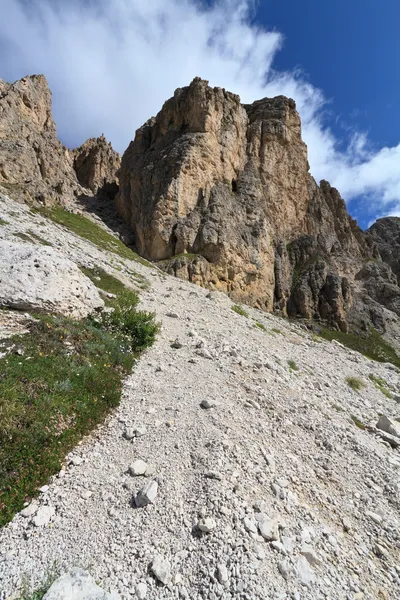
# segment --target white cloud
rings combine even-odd
[[[68,145],[77,146],[87,138],[104,132],[118,150],[123,151],[134,135],[135,129],[157,112],[176,88],[186,85],[197,75],[210,80],[211,85],[220,86],[239,94],[245,103],[267,96],[285,94],[295,99],[303,121],[303,135],[308,145],[311,170],[316,179],[327,179],[338,188],[347,200],[362,195],[366,197],[362,209],[367,215],[385,214],[388,210],[400,211],[400,146],[372,151],[365,135],[356,132],[348,147],[343,150],[331,131],[324,126],[322,109],[327,104],[322,92],[308,83],[299,71],[280,73],[273,69],[273,61],[283,42],[280,32],[264,30],[252,22],[253,0],[220,0],[210,5],[198,0],[67,0],[0,0],[2,19],[0,27],[1,77],[12,81],[27,74],[43,72],[47,77],[53,92],[55,118],[61,139]]]

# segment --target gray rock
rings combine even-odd
[[[276,520],[265,517],[263,520],[259,521],[258,525],[259,531],[263,538],[269,541],[275,541],[279,540],[279,525]]]
[[[145,474],[148,467],[147,463],[140,459],[138,459],[131,465],[130,465],[128,470],[131,475],[134,476],[138,476],[143,475]]]
[[[210,409],[216,406],[217,406],[217,402],[213,400],[205,399],[203,399],[200,404],[200,406],[204,409]]]
[[[227,568],[225,564],[219,564],[217,568],[217,577],[219,581],[222,585],[226,585],[227,584],[229,580],[229,576]]]
[[[314,580],[314,574],[305,556],[301,555],[297,559],[295,567],[296,574],[300,581],[304,586],[309,587]]]
[[[38,510],[35,516],[33,517],[32,521],[35,526],[39,527],[48,525],[53,518],[55,514],[55,509],[51,506],[41,506]]]
[[[154,480],[150,480],[137,494],[135,497],[135,503],[138,508],[143,507],[149,504],[153,503],[157,495],[158,489],[158,483]]]
[[[33,516],[37,511],[39,507],[37,506],[39,505],[34,502],[30,502],[32,503],[21,511],[21,515],[26,518],[29,517]]]
[[[156,556],[153,561],[151,565],[151,571],[157,580],[166,585],[169,581],[171,577],[171,566],[168,560],[164,559],[160,556]]]
[[[305,544],[306,545],[303,545],[300,552],[306,559],[310,565],[316,565],[320,564],[320,561],[314,549],[311,547]]]
[[[58,313],[75,318],[81,318],[96,310],[104,307],[104,303],[100,296],[96,287],[82,272],[77,265],[54,249],[50,247],[2,240],[0,244],[0,254],[2,258],[0,265],[0,306],[21,310],[51,313]]]
[[[278,564],[278,569],[280,573],[285,580],[288,580],[291,574],[292,569],[290,564],[288,560],[287,559],[280,561]]]
[[[143,600],[146,598],[147,594],[147,584],[143,582],[138,583],[135,588],[135,593],[139,600]]]
[[[209,517],[199,520],[197,525],[199,529],[203,532],[209,533],[209,532],[213,531],[216,527],[216,523],[214,519]]]
[[[378,430],[379,429],[387,433],[396,437],[400,438],[400,423],[397,422],[389,418],[384,415],[381,415],[376,426]]]
[[[54,582],[43,598],[43,600],[120,600],[120,596],[115,593],[108,593],[98,587],[90,575],[84,571],[76,568],[71,570],[69,573],[63,575]]]

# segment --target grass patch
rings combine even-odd
[[[55,207],[51,209],[42,209],[39,211],[55,222],[68,228],[81,237],[91,242],[101,249],[107,251],[114,253],[123,258],[136,261],[146,266],[153,267],[153,265],[129,249],[122,241],[110,234],[101,227],[89,219],[79,214],[71,213],[60,207]]]
[[[239,305],[233,305],[231,308],[232,310],[238,314],[247,318],[249,317],[248,313],[244,308]]]
[[[387,398],[391,399],[394,397],[393,396],[390,390],[391,389],[387,382],[384,379],[374,375],[375,374],[369,374],[369,378],[373,383],[376,388],[377,389],[383,393]]]
[[[17,336],[2,343],[1,350],[9,349],[9,353],[0,360],[0,526],[4,525],[23,507],[23,503],[37,495],[38,488],[60,469],[63,458],[79,441],[104,419],[107,413],[118,405],[124,377],[130,372],[138,353],[153,342],[159,328],[152,314],[136,310],[138,298],[135,293],[124,291],[113,302],[114,311],[80,321],[62,317],[36,315],[37,321],[31,324],[29,334]],[[24,350],[22,356],[12,352],[15,346]]]
[[[288,365],[290,369],[294,371],[298,371],[299,369],[295,361],[290,359],[291,360],[287,360]]]
[[[282,331],[280,329],[276,328],[272,328],[272,331],[277,334],[284,335]]]
[[[23,240],[24,241],[34,244],[38,242],[42,245],[47,246],[52,246],[52,244],[48,242],[30,230],[26,233],[25,233],[20,232],[12,234],[16,237]]]
[[[0,217],[0,226],[4,226],[9,224],[9,222]]]
[[[338,331],[331,330],[327,328],[322,328],[320,334],[321,337],[329,341],[336,340],[351,349],[357,351],[371,359],[380,362],[389,362],[400,368],[400,357],[392,346],[374,329],[370,329],[368,333],[364,335],[356,333],[345,333]]]
[[[366,429],[366,427],[364,423],[354,415],[350,415],[351,419],[353,422],[359,429],[364,430]]]
[[[344,410],[341,406],[336,403],[331,403],[332,408],[338,412],[343,412]]]
[[[346,377],[346,382],[349,386],[349,387],[355,391],[358,391],[365,387],[365,385],[364,381],[358,378],[354,377]]]
[[[261,323],[259,322],[255,322],[253,326],[256,328],[260,329],[266,332],[267,332],[267,328]]]

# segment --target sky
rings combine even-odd
[[[317,180],[326,179],[340,191],[351,213],[364,228],[381,216],[400,215],[400,73],[398,67],[400,56],[400,1],[389,0],[217,0],[0,0],[0,77],[8,81],[14,81],[28,74],[45,73],[53,93],[53,112],[60,138],[69,147],[79,146],[88,138],[104,133],[118,151],[123,152],[139,127],[150,117],[157,113],[176,88],[188,85],[195,75],[209,80],[211,84],[239,94],[246,103],[268,96],[283,94],[294,98],[302,118],[303,137],[308,146],[311,173]]]

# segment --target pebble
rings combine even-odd
[[[277,520],[266,518],[266,516],[263,520],[259,521],[258,525],[259,531],[263,538],[268,541],[275,541],[279,540],[279,528]]]
[[[204,409],[210,409],[216,406],[217,405],[216,401],[207,399],[203,399],[200,404],[200,406]]]
[[[197,525],[199,529],[203,532],[209,533],[215,529],[217,525],[215,520],[213,518],[209,517],[204,519],[199,520]]]
[[[129,473],[133,476],[138,476],[143,475],[147,472],[148,466],[146,462],[140,459],[138,459],[131,465],[130,465],[128,469]]]
[[[227,568],[225,564],[219,564],[217,568],[217,577],[219,581],[222,585],[226,585],[227,584],[229,580],[229,576]]]
[[[38,510],[32,520],[33,524],[37,527],[45,526],[48,525],[53,518],[55,514],[55,509],[51,506],[41,506]]]
[[[143,507],[149,504],[153,503],[157,495],[158,489],[158,484],[156,480],[151,480],[135,495],[135,503],[138,508]]]
[[[157,580],[166,585],[168,584],[171,577],[171,565],[169,561],[165,559],[160,556],[156,556],[153,561],[151,565],[151,571]]]
[[[34,502],[32,502],[32,503],[21,511],[21,515],[26,518],[33,516],[37,511],[39,507],[37,506],[39,505]]]
[[[147,584],[143,582],[138,583],[135,588],[135,593],[137,597],[139,600],[143,600],[146,598],[147,594]]]

